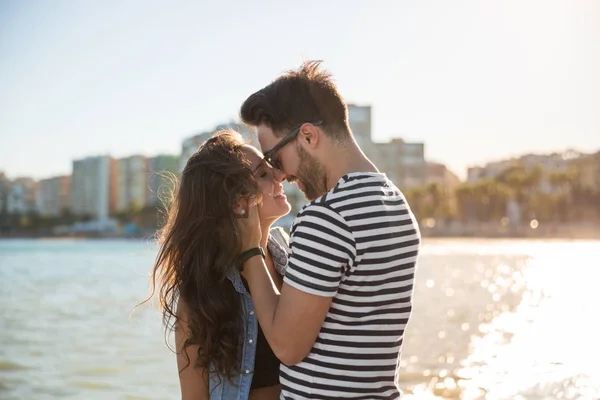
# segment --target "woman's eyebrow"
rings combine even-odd
[[[264,164],[265,164],[264,160],[261,160],[259,165],[258,166],[252,173],[253,174],[255,174],[265,166]]]

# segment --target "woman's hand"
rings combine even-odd
[[[241,237],[242,246],[241,251],[242,252],[253,248],[260,247],[260,243],[262,238],[262,230],[261,228],[258,210],[259,206],[253,199],[250,199],[242,210],[238,215],[237,224]]]

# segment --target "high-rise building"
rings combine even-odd
[[[59,216],[69,209],[70,205],[71,176],[59,176],[51,178],[40,180],[40,215],[47,217]]]
[[[22,215],[33,212],[38,212],[39,208],[39,182],[37,182],[31,178],[23,177],[15,179],[11,184],[6,201],[6,209],[8,214],[18,214]]]
[[[10,181],[3,172],[0,172],[0,235],[9,230],[9,218],[7,208],[7,203],[8,193],[10,189]]]
[[[204,132],[199,134],[192,137],[187,138],[182,142],[182,146],[181,153],[179,160],[179,171],[182,172],[183,171],[188,160],[198,149],[200,145],[206,141],[212,134],[212,132]]]
[[[148,159],[148,192],[146,198],[146,206],[157,206],[174,187],[173,177],[177,178],[179,173],[179,156],[173,155],[160,155]]]
[[[371,124],[371,106],[360,106],[352,104],[348,104],[348,120],[350,128],[357,142],[361,147],[361,148],[370,146],[372,142]]]
[[[117,212],[126,212],[132,210],[138,210],[144,207],[147,201],[148,185],[148,175],[147,160],[145,156],[139,155],[133,155],[128,157],[122,158],[117,161],[118,166],[117,169],[118,178]]]
[[[414,142],[408,142],[400,141],[399,161],[401,166],[401,177],[399,183],[403,189],[408,188],[422,186],[426,183],[427,175],[427,164],[425,160],[424,150],[424,143]],[[383,148],[389,144],[384,144]]]
[[[117,161],[113,158],[109,156],[94,156],[78,160],[73,160],[73,168],[71,190],[71,206],[73,214],[80,216],[87,216],[100,221],[106,221],[111,213],[116,212],[118,193],[118,184]]]
[[[8,194],[10,187],[10,181],[3,172],[0,172],[0,215],[1,215],[6,212],[6,205]]]
[[[425,184],[426,178],[426,164],[424,156],[424,143],[410,143],[397,138],[385,143],[374,142],[372,136],[372,129],[371,106],[360,106],[348,104],[348,113],[349,125],[355,139],[362,150],[375,164],[383,172],[401,189],[404,189]]]

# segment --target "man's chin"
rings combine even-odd
[[[295,183],[299,190],[306,195],[306,186],[302,181],[298,180],[296,180]]]
[[[311,187],[307,186],[304,182],[297,178],[294,182],[300,191],[304,194],[305,198],[309,201],[312,201],[319,197],[313,187]]]
[[[306,190],[300,189],[303,193],[307,201],[312,201],[319,197],[315,192],[314,190]]]

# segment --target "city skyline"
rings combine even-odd
[[[396,140],[380,143],[372,141],[372,107],[351,104],[349,108],[349,124],[366,156],[377,161],[378,168],[390,178],[416,206],[420,214],[432,216],[444,212],[448,217],[462,200],[461,210],[465,210],[465,196],[486,196],[496,192],[495,186],[504,187],[498,194],[518,193],[524,181],[537,191],[536,204],[543,198],[546,205],[538,210],[547,219],[549,209],[559,213],[560,200],[567,181],[579,203],[591,203],[600,186],[600,150],[592,154],[569,151],[547,154],[524,154],[517,158],[497,160],[469,169],[465,183],[444,165],[425,159],[425,143]],[[0,212],[4,211],[13,216],[36,215],[45,218],[92,218],[94,220],[73,224],[73,232],[85,232],[119,229],[119,223],[144,209],[146,214],[160,203],[173,183],[161,173],[178,174],[184,167],[187,160],[212,133],[228,127],[240,131],[248,141],[256,145],[256,138],[247,127],[233,122],[219,125],[199,134],[187,138],[182,142],[180,155],[161,154],[151,158],[141,154],[133,154],[118,158],[107,155],[92,155],[72,160],[72,173],[66,176],[47,178],[37,181],[28,176],[12,180],[0,172]],[[299,210],[307,202],[296,185],[283,185],[293,210]],[[437,202],[423,207],[423,196],[432,196],[430,201],[442,193],[450,194],[442,207]],[[515,201],[505,206],[512,209],[513,219],[522,212],[516,210]],[[279,223],[291,225],[291,217],[285,217]],[[432,214],[433,204],[442,208]],[[55,228],[64,233],[64,228]],[[507,198],[497,198],[499,202]]]
[[[72,162],[99,157],[109,157],[118,160],[123,160],[132,157],[141,156],[149,159],[160,157],[183,157],[182,148],[185,142],[200,136],[204,136],[208,133],[216,132],[216,130],[231,126],[234,128],[239,126],[238,122],[233,121],[229,123],[221,123],[214,126],[210,129],[203,130],[184,138],[180,144],[177,152],[169,153],[165,152],[161,152],[153,154],[138,153],[116,156],[110,152],[106,153],[94,153],[88,154],[69,160],[70,169],[61,173],[51,174],[43,174],[39,176],[29,175],[12,175],[9,170],[4,170],[0,168],[0,173],[10,180],[25,178],[31,178],[37,181],[46,180],[61,177],[70,176],[72,172]],[[512,154],[506,157],[489,159],[476,164],[467,164],[464,170],[460,171],[453,170],[450,166],[441,161],[425,157],[426,163],[440,164],[448,168],[448,170],[457,175],[462,182],[468,180],[468,173],[470,169],[475,168],[484,167],[490,164],[501,163],[512,160],[516,160],[529,155],[536,155],[547,156],[552,154],[577,153],[584,155],[589,155],[599,152],[600,148],[592,148],[585,151],[570,147],[561,149],[557,149],[553,151],[541,152],[529,152]],[[405,140],[402,138],[389,137],[388,142],[397,139]],[[379,141],[371,143],[378,143],[385,144],[386,142]],[[247,135],[249,131],[243,131],[242,134]],[[255,139],[253,145],[257,145]],[[424,143],[426,149],[428,143]],[[376,164],[378,160],[373,160]]]
[[[11,177],[30,176],[37,178],[67,174],[72,159],[107,153],[119,158],[132,154],[177,154],[183,138],[236,118],[241,101],[285,70],[297,67],[302,59],[323,59],[348,103],[373,105],[373,134],[375,141],[387,141],[396,136],[411,142],[426,142],[426,159],[443,163],[464,178],[468,166],[529,153],[547,153],[569,149],[592,153],[600,147],[600,77],[595,71],[600,70],[600,35],[600,4],[592,1],[565,2],[547,1],[482,3],[477,1],[399,3],[390,1],[371,6],[363,2],[305,2],[301,5],[283,4],[276,9],[258,1],[251,4],[234,2],[206,5],[183,1],[176,9],[154,2],[75,4],[6,1],[0,14],[0,126],[0,168]]]

